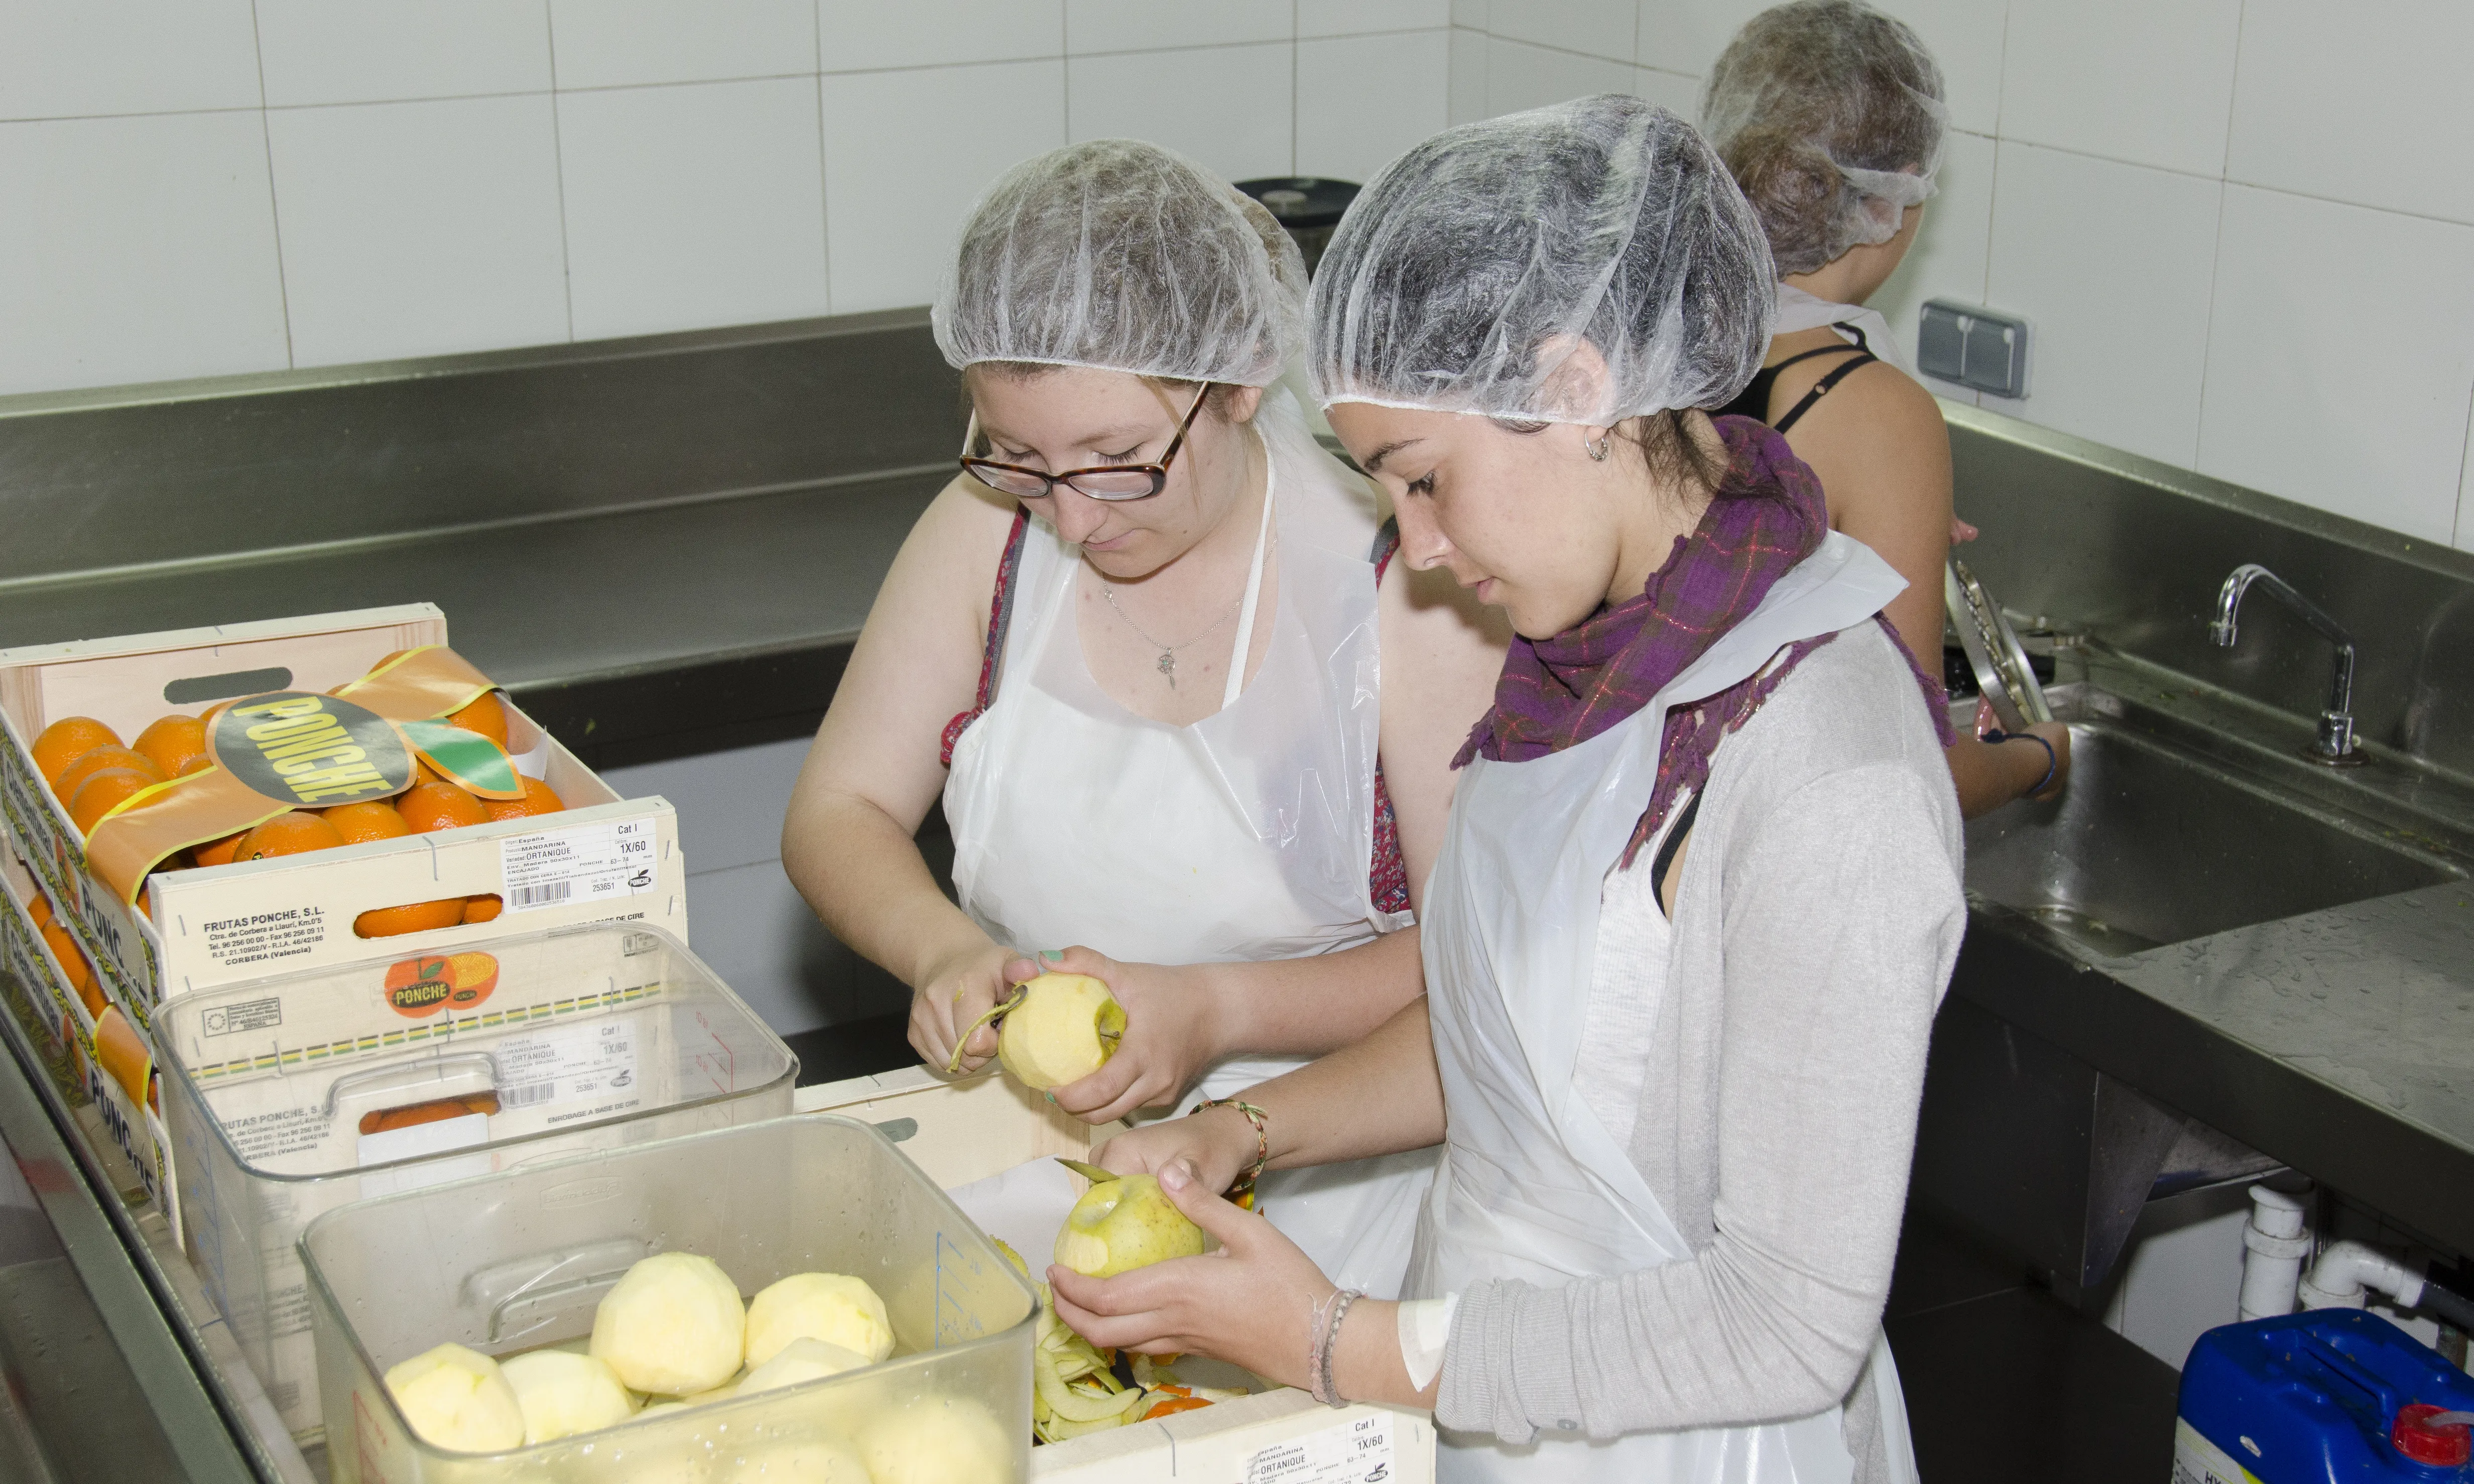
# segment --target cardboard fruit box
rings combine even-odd
[[[113,1006],[106,1004],[98,1016],[74,988],[68,967],[39,931],[32,910],[37,888],[32,877],[16,863],[0,861],[0,968],[13,977],[58,1049],[64,1049],[81,1087],[114,1142],[130,1159],[145,1197],[163,1206],[177,1241],[182,1232],[176,1205],[170,1198],[175,1184],[170,1141],[163,1119],[151,1040]]]
[[[154,719],[235,699],[234,715],[251,706],[334,709],[346,724],[413,739],[439,736],[435,719],[382,716],[324,697],[343,687],[348,700],[378,700],[372,671],[408,650],[485,687],[488,681],[445,649],[448,624],[437,607],[420,604],[0,651],[0,808],[14,850],[43,882],[94,959],[109,997],[141,1025],[170,996],[265,975],[459,947],[499,936],[597,921],[646,920],[687,939],[685,874],[672,807],[658,797],[625,801],[500,693],[509,729],[504,766],[547,784],[567,805],[565,811],[220,866],[133,870],[119,857],[126,895],[89,866],[105,864],[104,837],[155,800],[143,793],[96,824],[95,854],[34,763],[32,744],[54,719],[91,716],[131,741]],[[503,899],[498,918],[376,938],[357,936],[354,919],[372,910],[491,893]],[[239,768],[215,786],[240,797]],[[398,752],[396,770],[409,778],[409,754]],[[294,701],[258,702],[269,692],[293,695]],[[216,746],[230,741],[219,718]]]
[[[1171,1479],[1270,1481],[1299,1484],[1431,1484],[1435,1477],[1435,1432],[1427,1413],[1361,1402],[1331,1409],[1296,1388],[1276,1387],[1230,1401],[1032,1448],[1031,1477],[1038,1484],[1149,1484]],[[952,1190],[1045,1156],[1081,1158],[1124,1126],[1088,1127],[995,1071],[955,1081],[916,1067],[798,1089],[795,1106],[800,1112],[831,1112],[874,1123],[939,1187]],[[1026,1253],[1037,1274],[1045,1254]]]

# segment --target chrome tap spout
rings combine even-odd
[[[2355,660],[2355,645],[2351,635],[2325,611],[2269,570],[2257,564],[2244,564],[2232,571],[2219,591],[2215,618],[2208,627],[2212,644],[2230,648],[2238,642],[2238,610],[2246,592],[2255,585],[2282,600],[2334,646],[2335,662],[2328,701],[2319,721],[2316,739],[2305,755],[2330,766],[2357,766],[2368,760],[2356,744],[2350,700]]]

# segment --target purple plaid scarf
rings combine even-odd
[[[1545,756],[1594,737],[1631,717],[1759,603],[1776,581],[1818,548],[1829,523],[1819,480],[1776,432],[1751,418],[1716,419],[1731,458],[1719,490],[1690,537],[1679,537],[1667,561],[1650,576],[1640,596],[1602,610],[1575,628],[1543,641],[1514,639],[1492,706],[1454,760],[1456,769],[1475,757],[1516,762]],[[1742,727],[1803,658],[1836,636],[1826,634],[1786,645],[1780,659],[1724,692],[1673,709],[1666,716],[1653,793],[1622,858],[1624,865],[1656,834],[1678,796],[1706,783],[1711,757],[1723,737]],[[1909,659],[1945,746],[1953,739],[1942,688]]]

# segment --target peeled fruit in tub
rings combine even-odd
[[[1199,1255],[1204,1251],[1203,1232],[1176,1208],[1151,1174],[1137,1174],[1095,1184],[1077,1201],[1057,1237],[1053,1256],[1058,1264],[1090,1277],[1104,1277],[1176,1257]]]
[[[594,1356],[546,1348],[509,1358],[499,1367],[507,1384],[513,1389],[521,1411],[526,1444],[540,1444],[617,1424],[635,1415],[635,1402],[611,1367]]]
[[[385,1373],[385,1383],[416,1435],[437,1448],[469,1452],[495,1452],[521,1446],[525,1440],[525,1420],[516,1393],[495,1360],[459,1344],[447,1343],[399,1364]]]
[[[684,1252],[662,1253],[637,1262],[599,1302],[591,1337],[590,1352],[607,1364],[626,1386],[636,1391],[686,1397],[719,1386],[739,1372],[744,1352],[745,1312],[735,1283],[712,1259]]]
[[[894,1343],[885,1304],[870,1285],[856,1277],[824,1273],[803,1273],[785,1277],[758,1293],[748,1305],[746,1316],[745,1359],[750,1368],[763,1367],[798,1338],[815,1338],[860,1354],[868,1364],[884,1361],[890,1353]]]
[[[873,1484],[975,1484],[1013,1476],[1014,1454],[1006,1430],[985,1405],[970,1399],[930,1396],[881,1414],[861,1431],[858,1448]]]
[[[738,1387],[735,1395],[743,1396],[752,1393],[790,1386],[863,1368],[873,1363],[868,1356],[817,1338],[796,1338],[763,1365],[753,1368]]]
[[[820,1440],[762,1447],[733,1457],[728,1465],[716,1471],[715,1477],[729,1484],[871,1484],[870,1472],[856,1451],[838,1441]],[[982,1477],[992,1480],[1003,1477],[1002,1472],[990,1472]]]
[[[999,1058],[1006,1070],[1026,1086],[1040,1091],[1077,1082],[1099,1070],[1113,1054],[1127,1025],[1127,1014],[1102,981],[1085,975],[1048,973],[1022,984],[1019,1001],[1006,1013],[1000,1034]]]

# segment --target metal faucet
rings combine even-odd
[[[2356,744],[2350,700],[2356,648],[2351,635],[2322,609],[2263,566],[2244,563],[2228,575],[2219,595],[2216,618],[2209,627],[2210,640],[2218,646],[2232,647],[2238,640],[2237,613],[2245,592],[2255,583],[2283,600],[2335,646],[2336,657],[2328,703],[2319,719],[2316,741],[2303,751],[2307,758],[2330,766],[2361,766],[2369,760]]]

